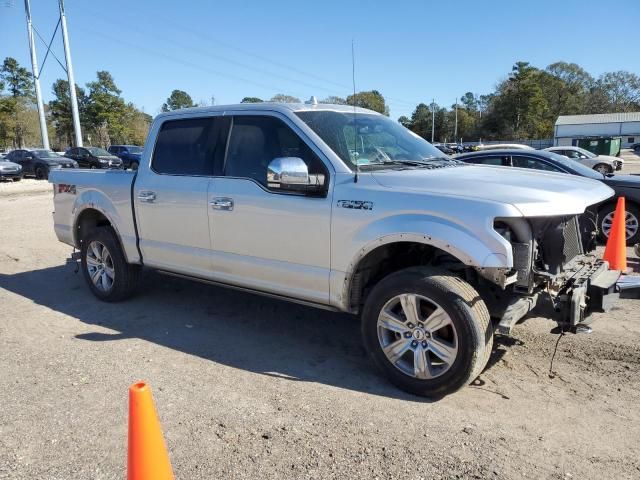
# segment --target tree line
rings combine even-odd
[[[410,117],[402,116],[397,121],[430,141],[433,127],[435,141],[520,140],[552,137],[554,123],[559,115],[640,111],[640,76],[626,71],[608,72],[595,78],[575,63],[556,62],[541,70],[524,62],[517,62],[507,76],[497,84],[493,92],[480,95],[468,91],[449,107],[434,103],[418,103]],[[97,71],[95,80],[82,87],[75,85],[84,143],[105,147],[111,144],[144,144],[152,117],[123,99],[112,75],[107,71]],[[14,59],[7,56],[0,69],[0,148],[16,148],[41,144],[31,73]],[[44,106],[51,146],[60,151],[75,144],[68,84],[67,80],[57,79],[52,86],[53,99]],[[376,89],[341,97],[335,96],[319,99],[320,103],[351,105],[367,108],[388,116],[389,108],[383,95]],[[163,112],[198,106],[186,91],[175,89],[160,107]],[[241,103],[278,102],[302,103],[299,98],[285,94],[278,94],[266,100],[253,96],[243,97]],[[454,140],[457,119],[457,136]]]
[[[125,143],[140,144],[144,143],[152,117],[141,111],[132,103],[125,101],[111,74],[106,71],[98,71],[95,80],[86,84],[85,88],[75,85],[78,102],[79,115],[85,143],[92,145],[107,146],[112,143]],[[41,144],[37,110],[33,90],[33,81],[32,74],[11,57],[6,57],[0,69],[0,148],[17,148]],[[44,106],[50,143],[53,149],[62,150],[75,144],[68,82],[59,78],[52,86],[53,99]]]
[[[541,70],[525,62],[517,62],[505,79],[499,82],[493,92],[483,95],[466,92],[458,102],[447,108],[434,103],[417,105],[410,117],[399,117],[399,122],[425,138],[431,140],[432,123],[435,128],[434,141],[454,141],[455,120],[457,112],[457,140],[519,140],[552,138],[555,122],[560,115],[570,115],[640,111],[640,76],[626,71],[607,72],[595,78],[576,63],[556,62]]]

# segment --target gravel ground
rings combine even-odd
[[[558,336],[550,334],[553,323],[534,317],[516,327],[512,338],[499,338],[487,369],[472,386],[434,403],[395,390],[374,372],[360,344],[358,323],[355,318],[148,273],[136,298],[121,304],[101,304],[89,293],[81,276],[63,262],[72,249],[57,242],[52,231],[52,191],[45,182],[25,181],[0,187],[0,479],[121,479],[126,473],[127,386],[142,378],[152,386],[177,479],[244,478],[554,478],[640,478],[640,320],[638,299],[622,299],[611,314],[599,314],[592,335],[566,335],[560,341],[551,376],[548,368]],[[630,256],[629,264],[638,270],[639,260]]]

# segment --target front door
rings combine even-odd
[[[165,121],[159,128],[150,169],[140,169],[135,185],[134,199],[137,215],[140,245],[145,265],[180,273],[207,278],[211,275],[210,242],[208,208],[208,192],[216,158],[223,159],[226,134],[223,130],[226,120],[222,117],[200,117]]]
[[[208,193],[209,207],[209,222],[213,251],[213,275],[222,282],[326,304],[329,296],[331,195],[314,197],[271,190],[267,184],[267,168],[270,161],[278,157],[300,157],[307,163],[310,174],[325,175],[325,182],[329,183],[329,169],[314,150],[303,140],[294,127],[278,117],[266,115],[237,115],[233,117],[223,176],[214,176]]]

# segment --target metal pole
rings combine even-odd
[[[30,6],[29,0],[25,0],[25,10],[26,16],[32,67],[36,97],[43,148],[48,149],[50,148],[49,144],[48,133],[45,119],[45,115],[39,80],[39,73],[36,52],[36,48],[34,40]]]
[[[456,97],[455,104],[455,118],[454,137],[454,142],[457,143],[458,123],[457,104],[457,99]]]
[[[63,0],[59,0],[59,5],[61,25],[61,30],[63,38],[64,49],[68,80],[70,92],[70,97],[75,137],[76,142],[76,146],[81,147],[83,146],[82,134],[81,130],[78,107],[74,76],[70,50],[67,30],[66,19]]]
[[[435,99],[432,99],[432,105],[431,103],[432,111],[432,128],[431,143],[435,142],[434,141],[435,123]]]

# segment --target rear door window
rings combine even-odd
[[[561,170],[550,164],[542,160],[535,158],[531,157],[517,156],[512,156],[513,166],[520,168],[525,168],[548,171],[557,172],[561,172]]]
[[[162,125],[154,149],[152,161],[152,169],[157,173],[162,174],[196,176],[209,176],[221,174],[227,134],[230,122],[229,117],[205,117],[166,121]]]
[[[508,160],[508,156],[484,156],[479,158],[477,162],[478,164],[487,165],[504,166],[509,164]]]

